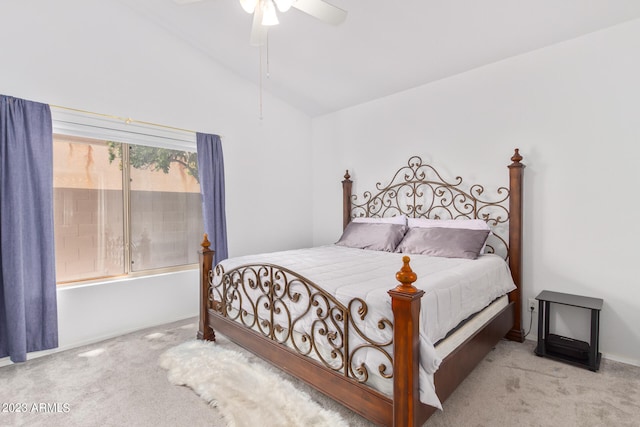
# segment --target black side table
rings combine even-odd
[[[578,366],[583,367],[595,372],[599,369],[601,358],[599,350],[599,315],[604,303],[602,299],[555,292],[544,290],[536,298],[539,302],[538,331],[538,342],[535,351],[536,355],[566,362]],[[591,310],[590,344],[585,342],[549,333],[549,324],[551,303],[573,306]]]

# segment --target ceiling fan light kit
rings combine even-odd
[[[289,10],[295,0],[239,0],[242,7],[247,13],[252,14],[260,4],[260,7],[266,8],[268,7],[273,8],[274,2],[280,12],[285,12]]]
[[[278,9],[282,12],[287,12],[291,7],[294,1],[295,0],[275,0],[275,3]]]
[[[262,0],[263,2],[262,6],[263,10],[263,15],[261,23],[264,26],[271,26],[278,25],[279,23],[276,12],[274,4],[272,0]]]
[[[251,14],[255,11],[258,1],[259,0],[239,0],[242,7],[247,13]]]
[[[246,12],[254,15],[250,41],[252,46],[264,46],[267,36],[267,27],[277,25],[279,23],[276,12],[276,7],[281,12],[286,12],[292,7],[326,23],[337,25],[343,22],[346,18],[347,12],[322,0],[239,0],[240,4]]]
[[[333,25],[337,25],[341,23],[346,19],[347,13],[346,11],[330,4],[323,0],[239,0],[240,4],[245,11],[250,14],[254,14],[254,25],[265,26],[271,26],[279,24],[275,8],[276,8],[282,13],[286,12],[292,7],[297,9],[319,20]],[[175,4],[184,5],[192,3],[197,3],[204,0],[173,0]],[[259,15],[259,19],[255,19],[255,15]]]

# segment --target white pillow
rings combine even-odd
[[[417,227],[418,228],[431,228],[435,227],[442,228],[453,228],[479,230],[491,230],[487,222],[481,219],[447,219],[443,220],[437,219],[415,218],[408,218],[408,226],[411,228]]]
[[[404,215],[400,215],[398,216],[381,218],[365,217],[356,217],[352,219],[352,222],[359,223],[383,223],[390,224],[407,225],[407,217]]]

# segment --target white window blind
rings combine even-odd
[[[157,147],[183,151],[196,152],[196,134],[189,131],[125,120],[117,118],[71,110],[52,106],[53,132],[60,134],[141,145]]]

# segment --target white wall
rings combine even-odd
[[[197,269],[179,272],[167,273],[143,278],[127,279],[83,285],[62,287],[57,291],[60,350],[73,347],[79,344],[102,340],[147,327],[188,318],[197,315],[199,298],[198,273]]]
[[[314,172],[314,244],[336,241],[341,232],[340,180],[346,168],[351,169],[358,189],[373,188],[376,181],[387,179],[414,154],[440,167],[449,178],[460,174],[469,182],[486,183],[488,187],[508,184],[507,167],[513,148],[519,147],[525,158],[524,279],[524,299],[532,298],[545,289],[604,298],[601,320],[601,351],[607,357],[640,365],[640,288],[637,277],[638,242],[640,235],[636,197],[639,181],[636,163],[640,153],[638,108],[640,97],[640,20],[635,21],[513,58],[443,80],[316,119],[312,121]],[[588,313],[576,310],[558,310],[557,331],[588,341]],[[522,325],[528,329],[528,312]],[[537,333],[535,319],[531,339]]]
[[[309,246],[312,240],[312,217],[307,214],[311,205],[309,165],[311,130],[309,117],[269,94],[264,93],[264,121],[258,118],[259,89],[141,18],[120,3],[89,0],[32,0],[3,2],[0,41],[2,64],[0,71],[0,93],[41,102],[222,135],[225,159],[227,215],[230,255]],[[58,291],[61,348],[197,314],[197,274],[193,272],[179,273],[98,286],[63,288]],[[297,194],[295,207],[286,202],[290,194]]]

